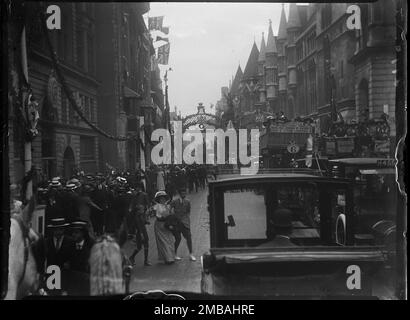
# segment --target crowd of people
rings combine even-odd
[[[193,253],[190,226],[191,205],[185,195],[206,188],[208,176],[212,171],[204,165],[150,167],[146,171],[140,170],[133,172],[117,172],[113,170],[106,173],[86,174],[79,172],[66,180],[57,176],[46,184],[38,188],[38,198],[45,203],[46,265],[58,265],[66,275],[62,284],[68,294],[81,295],[90,293],[89,282],[89,260],[91,250],[96,240],[107,235],[115,239],[121,248],[128,240],[136,246],[131,256],[124,256],[125,261],[131,265],[135,264],[136,255],[143,249],[145,266],[150,266],[149,255],[150,241],[146,227],[155,219],[154,230],[159,260],[168,265],[182,259],[178,255],[178,249],[183,236],[186,240],[191,262],[196,260]]]

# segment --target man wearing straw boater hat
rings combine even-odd
[[[78,179],[72,179],[66,182],[64,189],[63,202],[62,207],[63,205],[63,217],[70,222],[78,218],[79,216],[79,195],[81,184]]]
[[[69,270],[69,282],[68,291],[70,295],[89,295],[90,291],[89,286],[89,275],[90,269],[89,264],[89,260],[91,249],[94,244],[93,239],[89,237],[88,224],[86,221],[80,220],[79,219],[72,222],[69,227],[74,241],[73,250],[68,260]]]
[[[68,260],[70,256],[70,251],[74,241],[65,234],[66,229],[69,224],[66,222],[65,218],[54,218],[56,219],[51,219],[50,223],[47,227],[50,233],[47,239],[46,243],[47,255],[46,253],[47,261],[47,266],[52,265],[57,265],[62,269]]]
[[[63,217],[63,209],[61,199],[61,195],[62,185],[58,177],[52,179],[48,186],[47,199],[45,211],[45,221],[46,225],[50,224],[51,220],[56,218]]]
[[[67,280],[66,273],[68,266],[68,261],[70,257],[72,251],[73,245],[73,240],[66,235],[66,229],[69,225],[64,218],[58,218],[54,219],[51,219],[50,224],[47,225],[47,229],[49,234],[46,240],[46,263],[47,267],[52,265],[59,266],[61,273],[61,290],[51,290],[48,294],[54,295],[58,295],[62,294],[66,290],[67,284]]]

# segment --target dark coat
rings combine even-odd
[[[90,273],[89,261],[91,250],[95,242],[91,239],[86,239],[81,249],[77,249],[75,243],[73,243],[72,253],[69,262],[69,269],[66,275],[68,280],[67,283],[67,287],[69,295],[78,296],[86,296],[90,295],[90,282],[89,271]]]
[[[73,243],[72,253],[68,261],[69,263],[69,269],[72,270],[85,272],[89,272],[89,259],[91,251],[92,246],[94,245],[94,241],[90,238],[85,240],[82,249],[77,249],[75,243]]]
[[[56,265],[63,269],[64,265],[69,259],[72,253],[73,245],[74,241],[68,236],[64,236],[64,238],[60,248],[58,251],[56,250],[52,235],[46,241],[46,252],[47,266],[52,265]]]

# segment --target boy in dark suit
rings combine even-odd
[[[86,296],[90,294],[89,281],[89,275],[90,269],[89,264],[89,260],[91,249],[94,244],[94,240],[89,237],[89,233],[87,227],[87,221],[77,220],[70,223],[70,228],[72,232],[72,236],[74,241],[70,257],[68,261],[69,267],[69,295]]]
[[[57,218],[55,219],[51,219],[51,223],[47,227],[50,232],[50,236],[46,239],[46,247],[47,251],[46,255],[47,261],[47,266],[56,265],[63,269],[68,260],[70,256],[73,240],[66,235],[65,232],[66,228],[69,224],[65,222],[65,218]]]

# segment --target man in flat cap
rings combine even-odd
[[[269,241],[261,245],[260,247],[292,247],[296,246],[290,239],[293,229],[292,220],[292,211],[279,203],[278,208],[274,212],[272,218],[269,222],[271,225],[271,230],[272,232],[268,234]]]

